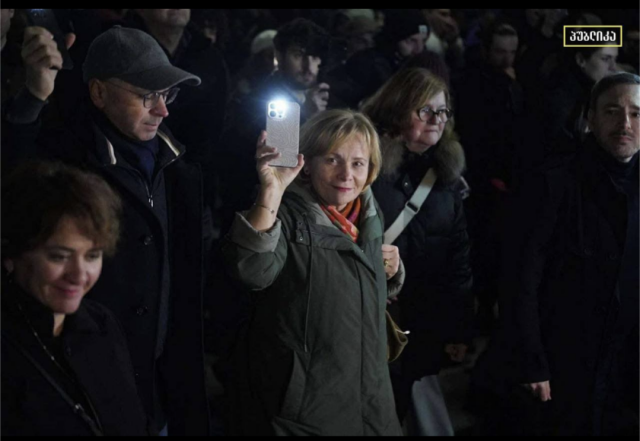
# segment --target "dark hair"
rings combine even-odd
[[[451,108],[451,98],[449,89],[444,79],[424,68],[406,68],[399,71],[390,78],[378,91],[363,104],[362,112],[369,117],[376,127],[380,135],[386,135],[392,137],[398,137],[411,122],[412,114],[425,105],[427,101],[443,91],[447,105]],[[449,132],[453,132],[453,120],[446,125],[443,138],[449,137]]]
[[[274,46],[277,51],[284,54],[292,46],[297,46],[306,50],[306,54],[320,56],[321,58],[327,53],[330,37],[326,30],[318,25],[309,20],[302,18],[297,18],[279,28],[277,34],[274,39]]]
[[[23,164],[2,181],[2,257],[16,257],[45,243],[54,233],[62,218],[69,217],[75,220],[80,231],[104,249],[106,255],[114,255],[120,231],[119,219],[121,208],[120,198],[102,178],[92,173],[59,163],[39,161]]]
[[[511,22],[504,18],[490,18],[482,25],[479,34],[483,46],[487,51],[491,48],[495,36],[519,36],[515,26]]]
[[[412,116],[432,98],[440,93],[444,93],[447,107],[451,108],[451,96],[447,85],[442,78],[423,68],[409,68],[400,70],[393,76],[370,98],[363,105],[362,112],[369,117],[375,126],[381,138],[382,164],[382,172],[385,176],[394,174],[403,159],[404,148],[398,150],[397,146],[402,145],[403,131],[411,124]],[[452,117],[445,126],[439,142],[446,145],[457,142],[458,138],[454,130],[454,121]]]
[[[598,99],[606,92],[613,87],[620,85],[640,85],[640,76],[630,73],[617,73],[603,78],[592,88],[591,93],[589,107],[590,110],[595,111]]]

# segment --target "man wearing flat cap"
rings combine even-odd
[[[83,78],[88,87],[87,101],[76,103],[84,110],[74,124],[55,131],[41,131],[40,113],[54,89],[56,75],[61,66],[61,58],[51,34],[42,27],[26,28],[22,54],[27,74],[26,87],[13,102],[3,121],[3,167],[9,167],[24,158],[44,158],[60,160],[87,168],[103,176],[121,196],[123,203],[122,232],[116,256],[104,262],[102,276],[91,293],[91,297],[109,307],[119,319],[127,336],[140,397],[158,432],[168,427],[169,435],[207,435],[209,426],[204,379],[202,296],[205,258],[208,254],[211,226],[203,212],[201,175],[198,169],[182,160],[185,149],[164,126],[163,121],[181,88],[200,85],[200,78],[173,66],[155,39],[142,31],[116,26],[96,38],[89,49],[83,68]]]

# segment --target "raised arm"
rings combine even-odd
[[[37,157],[37,142],[40,130],[40,114],[47,100],[54,90],[57,75],[62,66],[62,57],[59,51],[51,33],[42,27],[31,26],[26,28],[24,34],[24,41],[21,54],[25,69],[26,79],[25,86],[3,111],[2,120],[2,146],[3,170],[10,169],[12,165],[21,160]],[[71,47],[75,39],[75,34],[67,34],[66,39],[67,47]]]
[[[261,290],[270,286],[279,274],[285,263],[287,256],[287,242],[281,231],[285,227],[277,217],[284,191],[295,178],[305,164],[302,155],[298,155],[298,166],[294,168],[272,167],[268,164],[279,156],[277,149],[266,146],[266,132],[263,131],[257,141],[256,158],[261,187],[257,200],[248,212],[237,213],[229,233],[223,241],[222,251],[227,271],[233,278],[240,281],[248,288],[254,290]]]

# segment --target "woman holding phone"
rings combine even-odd
[[[387,364],[387,342],[385,313],[387,297],[397,295],[404,277],[397,247],[382,244],[383,222],[370,188],[380,169],[379,139],[369,120],[360,113],[344,110],[330,110],[314,116],[301,128],[299,164],[294,168],[279,168],[268,165],[280,156],[277,149],[265,144],[266,132],[259,137],[256,157],[262,190],[249,212],[238,213],[222,248],[228,272],[252,292],[254,312],[247,334],[245,350],[250,402],[243,402],[246,413],[242,418],[245,435],[400,435]]]

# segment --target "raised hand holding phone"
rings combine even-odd
[[[45,102],[53,92],[58,71],[63,67],[63,57],[54,38],[53,34],[44,28],[36,26],[30,26],[25,29],[23,46],[21,53],[25,68],[25,74],[26,76],[25,87],[37,98]],[[75,34],[68,34],[65,38],[65,47],[70,48],[73,44],[75,40]]]
[[[44,28],[52,34],[53,38],[56,43],[58,51],[62,58],[62,62],[61,66],[51,67],[57,69],[73,69],[73,62],[67,50],[70,46],[58,23],[58,21],[52,9],[24,9],[26,14],[29,26],[34,26]]]
[[[304,159],[302,154],[298,154],[296,158],[297,165],[293,168],[289,167],[274,167],[271,163],[281,157],[281,154],[277,148],[267,145],[267,132],[263,131],[260,135],[258,139],[256,151],[256,168],[259,176],[260,184],[260,191],[257,199],[252,208],[247,215],[247,219],[257,231],[265,231],[271,228],[275,222],[276,216],[284,193],[287,188],[300,172],[304,164]]]

